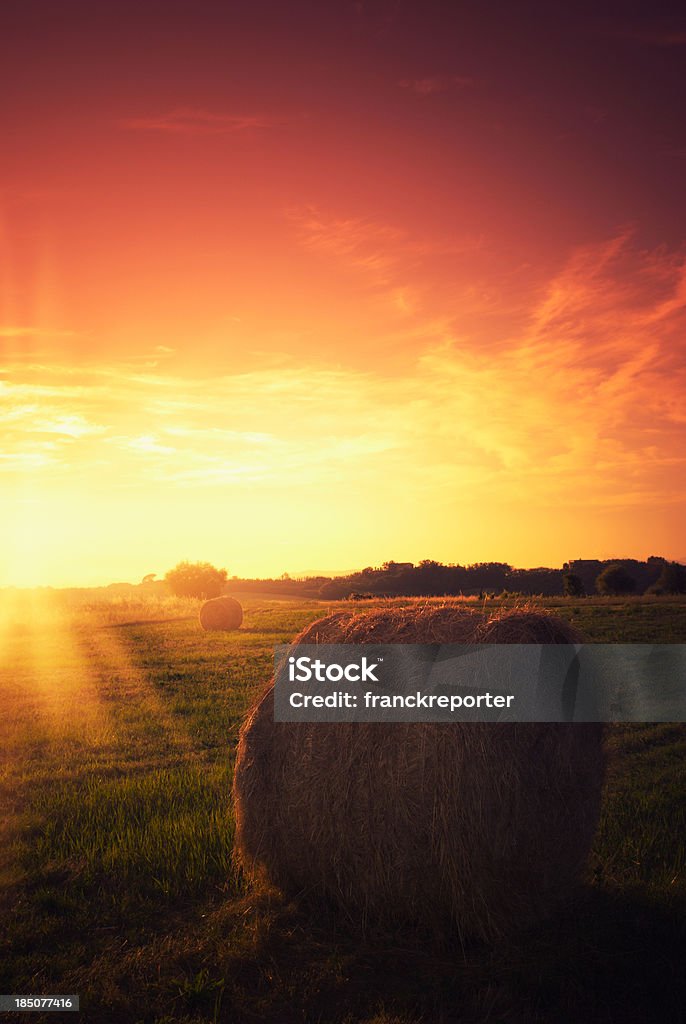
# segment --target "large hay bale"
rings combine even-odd
[[[363,614],[340,612],[315,621],[296,637],[294,643],[306,644],[327,643],[407,644],[416,643],[459,643],[471,640],[476,630],[485,623],[484,616],[473,609],[456,603],[441,605],[424,604],[398,607],[391,606]]]
[[[243,618],[243,611],[239,602],[231,597],[219,597],[207,601],[202,605],[199,615],[200,623],[203,629],[209,631],[230,631],[238,629],[241,625]]]
[[[537,921],[572,891],[586,860],[598,819],[603,768],[600,726],[583,724],[511,723],[274,723],[271,684],[252,710],[240,733],[234,785],[237,829],[236,860],[251,878],[271,883],[287,893],[334,905],[355,927],[392,928],[420,925],[455,928],[461,937],[491,939]],[[452,605],[384,610],[358,616],[341,613],[313,623],[296,638],[298,643],[411,642],[567,643],[581,639],[571,627],[550,616],[533,612],[512,612],[486,622],[482,616]]]

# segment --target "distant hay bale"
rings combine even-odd
[[[238,629],[241,625],[243,618],[243,611],[239,602],[231,597],[218,597],[205,602],[200,609],[199,617],[202,628],[208,631],[230,631]]]
[[[237,829],[236,859],[250,878],[275,885],[289,895],[333,906],[356,928],[395,929],[416,925],[457,930],[460,936],[491,940],[540,920],[573,890],[585,863],[598,820],[603,770],[601,727],[593,724],[501,723],[274,723],[271,684],[252,710],[240,733],[234,784]],[[379,610],[366,615],[336,614],[311,624],[296,639],[296,643],[399,642],[569,643],[581,639],[573,628],[554,617],[531,611],[510,611],[487,621],[479,613],[448,605]]]

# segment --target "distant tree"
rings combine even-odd
[[[349,591],[344,585],[334,580],[328,580],[319,588],[318,595],[321,599],[328,600],[337,600],[346,597]]]
[[[219,596],[227,579],[227,572],[223,569],[218,569],[206,562],[191,563],[184,561],[166,573],[165,579],[176,596],[201,598],[205,600]]]
[[[155,580],[156,573],[149,573],[144,576],[141,582],[142,584],[146,584],[151,583]]]
[[[511,592],[519,591],[525,594],[536,594],[544,596],[555,596],[561,593],[563,586],[563,575],[561,570],[540,567],[531,569],[514,569],[507,573],[503,590]]]
[[[680,564],[676,562],[663,563],[661,572],[655,583],[648,589],[647,593],[660,594],[681,594],[686,593],[686,566]]]
[[[623,565],[615,563],[606,567],[596,579],[596,589],[600,595],[626,595],[634,592],[636,588],[636,580],[631,576]]]
[[[574,597],[583,597],[586,593],[584,583],[580,576],[571,572],[566,572],[563,577],[563,592],[565,596]]]

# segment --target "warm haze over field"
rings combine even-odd
[[[661,4],[636,6],[407,2],[72,2],[4,0],[0,9],[0,131],[0,413],[1,425],[0,584],[93,584],[163,572],[182,558],[208,559],[241,576],[356,567],[389,559],[560,565],[566,558],[657,555],[683,559],[686,312],[686,121],[686,21]]]

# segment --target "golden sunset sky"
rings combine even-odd
[[[181,559],[208,560],[240,576],[358,568],[387,560],[506,561],[518,566],[555,565],[574,557],[685,557],[686,231],[683,182],[686,178],[686,25],[648,6],[633,20],[585,6],[396,2],[102,3],[5,0],[0,9],[2,159],[0,163],[0,532],[0,585],[95,585],[164,572]]]

